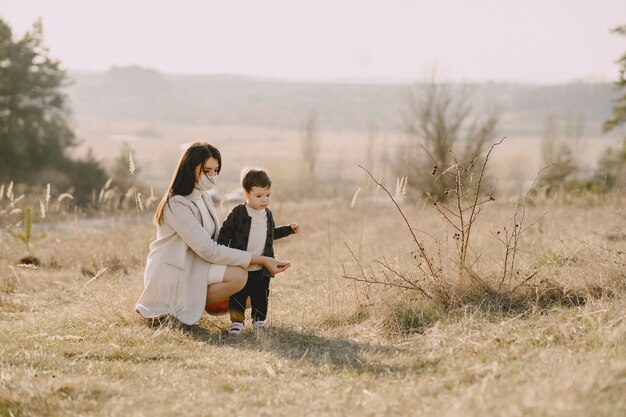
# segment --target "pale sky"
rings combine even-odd
[[[579,79],[613,81],[617,79],[618,71],[615,62],[626,49],[626,38],[610,34],[608,29],[626,23],[626,0],[311,0],[186,0],[170,1],[148,0],[1,0],[0,16],[8,22],[16,35],[21,36],[38,16],[43,19],[45,39],[53,57],[59,58],[69,70],[106,70],[112,66],[138,65],[169,73],[235,74],[296,80],[337,81],[409,82],[422,78],[434,67],[447,79],[453,81],[513,81],[537,83],[561,83]]]

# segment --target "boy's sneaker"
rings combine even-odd
[[[244,324],[240,322],[232,322],[228,333],[232,335],[238,335],[242,333],[244,329]]]
[[[263,320],[259,320],[257,321],[253,321],[253,329],[259,331],[267,330],[267,325],[265,321]]]

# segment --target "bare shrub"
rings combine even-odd
[[[439,83],[433,75],[432,81],[424,86],[415,86],[407,95],[404,123],[409,139],[408,143],[399,149],[393,169],[397,176],[408,176],[410,188],[415,192],[415,196],[429,194],[442,201],[448,196],[444,191],[453,185],[443,179],[433,180],[432,175],[451,165],[452,160],[475,161],[479,165],[478,160],[487,142],[491,139],[498,124],[499,116],[495,111],[482,118],[477,117],[472,120],[470,118],[472,108],[468,102],[468,93],[460,92],[458,97],[453,97],[450,86]],[[468,167],[471,171],[475,166]]]
[[[482,160],[476,179],[466,178],[471,175],[468,167],[476,161],[458,161],[453,152],[450,165],[443,170],[437,178],[447,178],[452,187],[443,190],[448,199],[444,202],[429,194],[433,206],[445,223],[453,229],[456,251],[454,263],[440,259],[438,264],[430,253],[432,249],[416,236],[417,229],[412,227],[394,195],[366,169],[361,167],[379,187],[385,191],[404,221],[416,247],[411,253],[411,265],[417,267],[417,271],[390,263],[385,259],[373,261],[373,265],[367,265],[348,247],[358,267],[356,275],[344,271],[343,278],[370,284],[377,284],[397,289],[403,294],[410,292],[447,310],[471,306],[492,312],[516,312],[559,305],[570,306],[584,304],[586,300],[585,292],[580,289],[567,289],[547,279],[537,280],[541,268],[520,268],[516,263],[521,247],[523,234],[542,219],[543,215],[533,222],[529,222],[526,217],[526,206],[529,194],[536,184],[537,178],[523,200],[516,203],[510,224],[491,236],[503,247],[499,275],[479,272],[480,254],[476,254],[472,247],[477,225],[477,220],[484,204],[494,201],[491,190],[485,193],[483,182],[489,157],[496,146],[502,143],[503,139],[493,144]],[[443,237],[430,236],[436,245]]]

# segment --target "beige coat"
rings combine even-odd
[[[170,198],[164,209],[163,224],[157,226],[157,237],[150,245],[150,251],[147,259],[144,276],[144,289],[135,307],[136,311],[148,319],[169,314],[189,325],[194,324],[200,319],[205,307],[210,263],[248,267],[250,263],[252,255],[244,251],[233,249],[216,243],[217,237],[220,227],[218,216],[209,196],[204,192],[202,197],[215,224],[215,233],[211,237],[201,225],[201,215],[199,209],[191,200],[184,196],[177,195]]]

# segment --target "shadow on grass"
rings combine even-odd
[[[328,367],[334,371],[381,374],[395,374],[418,373],[427,368],[436,366],[436,362],[410,355],[406,349],[378,345],[341,338],[330,338],[279,327],[274,327],[262,333],[247,332],[241,335],[234,336],[209,330],[199,326],[193,326],[186,329],[186,333],[194,339],[217,346],[226,346],[246,351],[266,352],[288,360],[306,363],[319,367]]]

